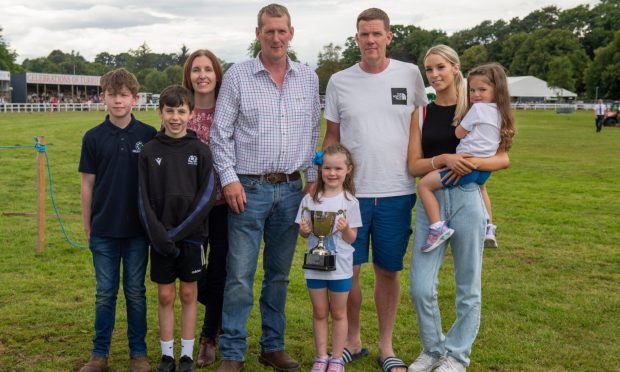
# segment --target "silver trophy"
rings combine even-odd
[[[335,253],[325,248],[325,239],[332,234],[337,216],[345,213],[342,209],[336,212],[314,211],[304,206],[301,214],[308,211],[312,225],[312,232],[318,239],[317,245],[305,254],[303,268],[307,269],[323,271],[332,271],[336,270],[335,259]]]

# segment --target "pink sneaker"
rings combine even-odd
[[[328,364],[328,360],[324,358],[317,356],[314,361],[311,372],[324,372],[327,370]]]
[[[326,372],[344,372],[345,368],[345,363],[343,359],[341,358],[331,358],[329,361],[328,367]]]
[[[447,221],[441,221],[441,226],[438,228],[429,228],[429,232],[425,244],[421,247],[421,251],[425,253],[429,252],[433,250],[439,246],[444,242],[450,238],[454,232],[454,230],[448,227]]]

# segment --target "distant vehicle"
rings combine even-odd
[[[619,110],[620,112],[620,101],[616,101],[612,103],[610,107],[605,114],[603,121],[604,126],[617,126],[619,121],[618,114]]]
[[[151,100],[153,105],[158,105],[160,96],[160,94],[152,94]]]
[[[137,104],[140,105],[152,104],[152,98],[153,94],[151,93],[143,92],[139,92],[138,95],[138,100]]]

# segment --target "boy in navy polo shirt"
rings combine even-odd
[[[174,306],[176,295],[176,279],[180,279],[179,294],[181,305],[181,355],[178,372],[194,372],[193,350],[196,327],[197,299],[197,282],[205,264],[202,243],[208,236],[208,216],[215,198],[215,181],[212,156],[208,146],[199,140],[195,133],[187,128],[194,106],[194,96],[188,89],[174,84],[161,92],[159,103],[159,113],[163,128],[152,141],[147,144],[139,158],[140,215],[151,243],[151,280],[158,284],[158,310],[162,356],[158,372],[172,372],[176,370],[174,355],[174,329],[175,321]]]
[[[107,73],[101,78],[102,98],[108,109],[108,115],[103,123],[87,131],[83,138],[79,170],[81,177],[81,200],[84,229],[92,253],[96,279],[95,328],[91,358],[79,372],[99,372],[107,369],[110,344],[115,322],[116,299],[119,287],[120,267],[123,266],[123,287],[126,301],[128,326],[127,331],[132,372],[150,371],[145,340],[146,330],[146,301],[144,280],[148,258],[148,242],[139,220],[138,211],[138,157],[144,145],[156,135],[155,129],[135,119],[131,111],[136,102],[139,84],[134,75],[122,68]]]

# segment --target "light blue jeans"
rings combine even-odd
[[[108,357],[112,334],[115,324],[116,301],[119,288],[121,263],[123,270],[123,289],[126,302],[127,320],[127,333],[130,356],[139,356],[147,354],[145,339],[147,328],[146,316],[147,312],[146,299],[145,276],[148,259],[148,243],[145,237],[127,238],[110,238],[91,236],[89,243],[93,258],[93,263],[96,276],[95,333],[93,340],[92,356]]]
[[[247,346],[247,321],[253,305],[253,286],[260,250],[261,237],[264,239],[263,264],[264,275],[259,303],[262,323],[262,334],[260,339],[261,351],[268,352],[284,350],[284,336],[286,323],[285,306],[290,270],[297,242],[298,226],[294,221],[302,198],[302,180],[272,184],[249,177],[239,176],[246,193],[247,201],[244,212],[239,214],[229,211],[228,217],[229,235],[229,249],[227,259],[227,275],[224,296],[222,320],[222,334],[219,338],[220,349],[223,359],[230,360],[243,361]]]
[[[438,274],[447,250],[447,242],[429,253],[422,253],[421,248],[428,233],[429,225],[423,205],[419,202],[416,209],[414,245],[410,270],[411,295],[416,310],[420,334],[424,352],[436,356],[449,355],[468,367],[472,345],[477,335],[480,323],[481,299],[481,278],[484,232],[487,217],[478,184],[473,183],[457,187],[437,190],[435,194],[441,207],[441,219],[449,221],[449,226],[455,230],[449,241],[454,259],[454,277],[456,284],[456,320],[446,335],[442,334],[441,316],[437,300]]]

